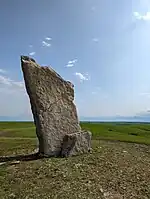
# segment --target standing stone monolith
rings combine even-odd
[[[26,89],[29,96],[31,107],[36,128],[36,132],[39,142],[39,153],[45,156],[65,156],[75,155],[80,153],[89,151],[91,147],[91,132],[83,133],[79,124],[77,112],[75,104],[73,103],[74,97],[74,91],[73,84],[70,82],[65,80],[50,67],[42,67],[37,64],[34,59],[27,56],[21,56],[21,65],[23,73]],[[73,143],[69,140],[73,139]],[[71,137],[65,137],[70,136]]]

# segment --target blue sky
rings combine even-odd
[[[0,13],[0,26],[1,24],[0,36],[0,117],[18,118],[27,120],[32,118],[28,96],[25,91],[22,73],[20,65],[20,55],[28,55],[34,58],[39,64],[52,66],[62,77],[73,82],[75,86],[75,100],[80,118],[85,117],[91,117],[130,116],[150,111],[150,58],[149,54],[150,48],[150,1],[146,0],[112,0],[114,1],[106,0],[50,0],[32,0],[16,0],[12,1],[6,0],[1,0]]]

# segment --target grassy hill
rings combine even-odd
[[[128,123],[81,123],[82,128],[89,130],[93,133],[92,142],[93,152],[79,156],[67,158],[48,158],[32,160],[23,159],[19,161],[12,160],[4,163],[4,156],[15,156],[17,160],[18,155],[22,155],[26,156],[35,150],[37,146],[37,140],[35,132],[35,125],[31,122],[0,122],[0,198],[5,199],[36,199],[41,198],[46,199],[50,198],[61,199],[76,199],[81,198],[98,199],[96,198],[105,199],[150,199],[150,124]]]
[[[93,135],[93,139],[103,139],[114,140],[132,142],[150,144],[150,124],[148,123],[121,123],[117,122],[112,123],[106,122],[108,123],[81,122],[81,127],[84,129],[89,130],[91,131]],[[12,137],[31,138],[35,138],[36,136],[35,131],[35,127],[33,123],[34,122],[0,122],[0,136],[3,137]]]

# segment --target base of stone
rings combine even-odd
[[[92,135],[91,132],[87,131],[82,131],[80,132],[74,133],[72,134],[68,134],[64,136],[62,148],[61,155],[61,157],[66,157],[78,155],[85,153],[87,153],[91,151],[91,139]]]
[[[60,150],[54,151],[48,151],[47,153],[42,152],[41,153],[39,149],[36,149],[33,151],[39,154],[39,157],[47,158],[54,157],[67,157],[74,156],[86,153],[91,152],[92,148],[91,147],[91,141],[92,133],[88,131],[82,131],[75,133],[71,134],[67,134],[65,135],[63,140],[62,147]]]

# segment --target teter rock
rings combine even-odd
[[[36,126],[36,133],[39,140],[39,153],[48,156],[57,156],[61,155],[62,147],[64,147],[63,141],[65,135],[73,134],[78,132],[82,133],[79,123],[75,104],[73,103],[74,97],[74,93],[73,84],[70,82],[65,80],[50,67],[42,67],[37,64],[33,59],[26,56],[21,56],[21,63],[26,89],[30,99],[32,114],[33,112],[34,122]],[[88,142],[84,142],[82,145],[78,144],[83,150],[84,145],[89,145],[84,147],[89,151],[90,141],[92,140],[88,140]],[[80,138],[82,142],[81,136],[75,136]],[[65,142],[65,146],[69,146]],[[85,139],[87,137],[85,134]],[[80,152],[80,150],[77,151]]]

